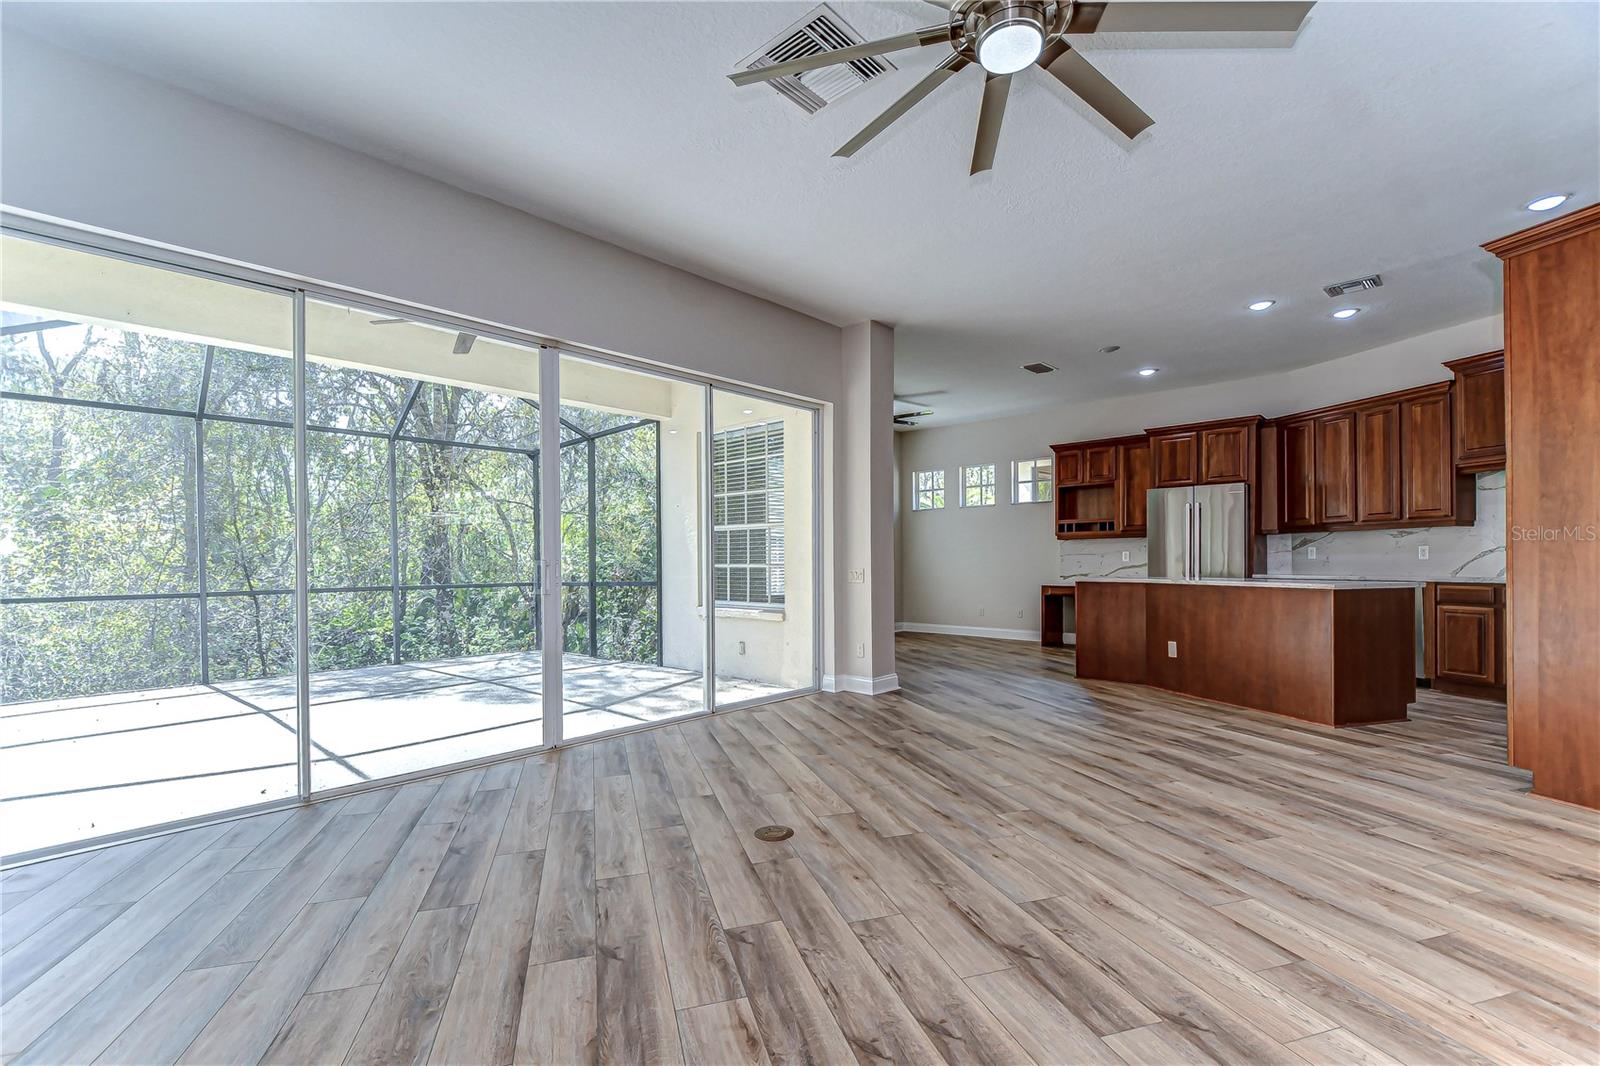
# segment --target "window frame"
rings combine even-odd
[[[712,588],[714,593],[722,584],[720,577],[726,572],[728,592],[732,592],[732,575],[735,570],[745,570],[747,591],[757,571],[764,573],[767,598],[763,600],[713,597],[714,609],[782,613],[787,607],[786,506],[786,426],[783,418],[770,418],[713,431],[711,452],[712,491]],[[738,434],[746,438],[754,430],[765,430],[764,451],[761,459],[768,467],[767,484],[763,489],[726,489],[728,460],[725,449],[718,446]],[[720,535],[728,532],[729,557],[731,561],[732,533],[745,533],[748,552],[748,535],[758,530],[764,534],[763,563],[717,562]],[[742,496],[748,508],[749,497],[764,496],[765,522],[717,523],[718,503]],[[779,588],[775,596],[772,589],[775,572]],[[773,458],[776,457],[776,480],[773,484]],[[741,461],[752,462],[748,451]]]
[[[1030,458],[1013,460],[1011,464],[1011,504],[1025,504],[1052,503],[1054,483],[1054,458]],[[1032,475],[1024,478],[1022,470],[1025,465],[1032,468]],[[1022,499],[1022,489],[1026,486],[1030,491],[1031,499]]]
[[[997,463],[986,463],[964,464],[960,467],[960,491],[958,497],[958,505],[963,508],[991,507],[997,505]],[[968,492],[971,488],[978,490],[979,496],[977,502],[968,502]],[[968,473],[974,471],[979,473],[979,479],[976,483],[969,482]]]
[[[942,469],[912,471],[911,488],[911,511],[924,511],[944,509],[946,505],[946,471]]]

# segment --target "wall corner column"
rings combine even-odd
[[[895,552],[894,543],[893,328],[870,321],[844,327],[841,344],[842,391],[834,422],[835,537],[834,594],[836,603],[832,671],[825,679],[825,688],[874,694],[898,689],[894,644]]]

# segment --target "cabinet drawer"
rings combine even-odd
[[[1436,603],[1445,604],[1482,605],[1492,605],[1498,601],[1499,586],[1490,584],[1446,584],[1440,583],[1435,586]]]

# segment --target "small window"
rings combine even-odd
[[[1051,501],[1053,494],[1053,459],[1019,459],[1013,462],[1012,503],[1037,503]]]
[[[942,509],[945,505],[945,471],[940,470],[918,471],[913,473],[913,488],[912,511]]]
[[[996,503],[996,467],[993,463],[962,467],[962,492],[960,503],[962,507],[991,506]]]

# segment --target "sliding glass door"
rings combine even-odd
[[[292,424],[293,299],[289,293],[225,282],[6,235],[0,243],[0,839],[13,855],[298,795],[294,592],[296,479]]]
[[[714,594],[716,609],[716,706],[741,705],[816,685],[816,415],[812,409],[714,387],[711,466]]]
[[[565,640],[562,667],[562,735],[567,741],[705,710],[705,618],[703,610],[700,470],[703,466],[706,386],[564,354],[560,360],[562,620]]]
[[[816,418],[813,409],[508,337],[499,331],[53,243],[7,231],[0,249],[0,855],[28,855],[412,776],[810,689],[816,672]]]
[[[306,309],[306,420],[309,487],[309,596],[311,788],[320,791],[539,746],[543,743],[538,595],[540,472],[538,350],[385,313],[309,299]]]

